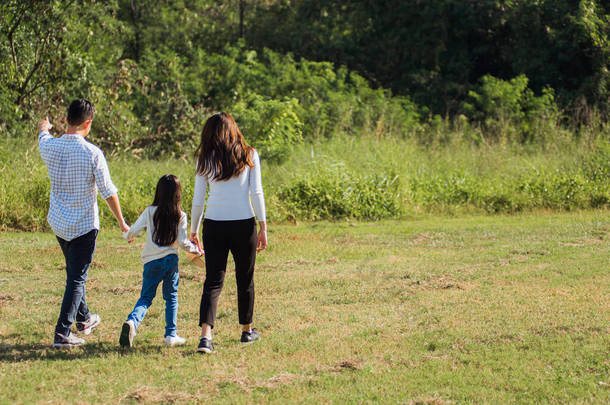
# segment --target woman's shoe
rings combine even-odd
[[[257,340],[259,340],[260,337],[257,331],[253,328],[250,332],[243,331],[241,337],[241,342],[244,343],[252,343]]]
[[[199,339],[201,340],[200,341],[197,350],[199,352],[206,353],[210,353],[213,351],[213,347],[212,340],[204,337]]]

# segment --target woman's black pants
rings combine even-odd
[[[215,321],[219,296],[223,287],[229,250],[235,262],[239,323],[243,325],[252,323],[254,300],[254,285],[253,278],[255,263],[257,239],[255,218],[242,220],[230,220],[224,221],[204,219],[202,241],[204,246],[206,273],[200,307],[200,327],[204,322],[213,328]]]

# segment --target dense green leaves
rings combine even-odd
[[[263,157],[278,162],[299,142],[341,135],[414,136],[424,144],[435,143],[447,122],[480,128],[481,134],[474,142],[505,138],[520,142],[545,141],[567,115],[581,125],[603,120],[608,108],[609,62],[610,58],[608,10],[600,0],[539,0],[515,1],[410,0],[356,1],[316,0],[182,1],[118,0],[21,1],[9,0],[0,3],[0,130],[11,136],[33,130],[34,121],[48,114],[60,133],[64,128],[64,110],[70,100],[81,96],[91,99],[99,111],[94,122],[93,140],[109,153],[156,157],[165,154],[190,155],[195,147],[204,121],[212,112],[224,110],[235,114],[249,142],[261,150]]]

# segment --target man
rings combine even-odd
[[[111,180],[106,160],[101,150],[85,140],[90,130],[95,110],[93,104],[86,100],[79,99],[72,102],[68,108],[67,119],[68,128],[66,134],[56,139],[48,131],[52,127],[47,118],[40,123],[39,146],[41,156],[47,166],[51,182],[50,205],[47,219],[56,236],[65,257],[67,277],[64,295],[59,317],[56,326],[53,347],[57,348],[83,345],[85,340],[71,333],[70,329],[75,320],[78,332],[88,335],[101,321],[99,315],[90,313],[85,299],[85,285],[88,275],[88,270],[93,258],[99,225],[97,195],[98,189],[118,222],[123,233],[129,229],[122,216],[116,188]]]

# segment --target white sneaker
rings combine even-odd
[[[57,333],[55,333],[53,348],[57,348],[74,347],[82,345],[85,343],[85,340],[76,336],[72,332],[67,336]]]
[[[175,336],[167,336],[165,339],[165,344],[168,346],[184,345],[186,341],[186,339],[177,335]]]
[[[124,347],[133,347],[133,339],[136,334],[136,329],[133,320],[128,320],[123,324],[119,341],[120,345]]]
[[[100,316],[97,314],[91,314],[89,320],[85,322],[78,322],[76,323],[77,333],[82,333],[86,335],[90,335],[93,330],[96,327],[100,324],[101,320]]]

